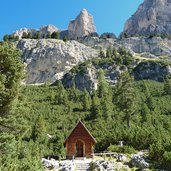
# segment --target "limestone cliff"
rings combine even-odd
[[[124,32],[129,36],[140,36],[159,35],[166,36],[171,35],[171,0],[144,0],[143,4],[140,5],[138,9],[135,13],[126,23],[124,28]]]
[[[150,38],[142,37],[132,37],[125,39],[100,39],[97,37],[86,37],[79,40],[79,41],[87,46],[89,46],[96,49],[105,48],[105,49],[110,46],[115,48],[122,47],[123,47],[128,50],[133,54],[137,53],[142,57],[143,57],[152,58],[150,57],[157,58],[162,56],[166,56],[170,58],[171,58],[171,39],[169,38],[154,37]]]
[[[16,43],[17,48],[21,50],[23,54],[22,58],[26,65],[27,75],[27,79],[26,77],[25,83],[29,84],[44,83],[48,81],[52,83],[58,79],[62,78],[63,75],[68,72],[71,68],[79,63],[94,57],[98,57],[98,52],[95,50],[82,44],[75,41],[70,41],[66,42],[66,43],[60,40],[48,39],[42,39],[38,40],[30,39],[23,39]]]

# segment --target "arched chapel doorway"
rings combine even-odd
[[[84,143],[80,140],[79,139],[76,143],[76,157],[84,157]]]

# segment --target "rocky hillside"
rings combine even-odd
[[[137,73],[133,73],[136,79],[151,79],[160,81],[168,74],[170,73],[170,65],[161,66],[161,63],[156,63],[156,60],[161,62],[165,61],[165,63],[171,60],[171,38],[161,37],[162,36],[171,35],[171,14],[169,10],[171,9],[171,0],[144,0],[144,3],[140,6],[135,14],[126,22],[124,30],[125,36],[119,39],[115,37],[109,38],[99,37],[95,34],[96,30],[93,18],[87,11],[86,9],[83,9],[77,17],[69,23],[68,29],[64,30],[61,30],[52,25],[44,26],[37,30],[35,29],[22,29],[15,32],[14,35],[19,37],[19,41],[16,42],[16,47],[22,51],[22,58],[26,65],[27,75],[25,82],[27,84],[35,84],[44,83],[48,81],[51,83],[63,78],[63,82],[66,87],[71,85],[74,79],[76,84],[80,89],[91,89],[97,87],[97,77],[98,69],[100,68],[104,69],[108,80],[112,84],[116,82],[116,78],[121,71],[119,66],[115,64],[115,60],[111,63],[100,66],[92,64],[83,71],[72,74],[74,73],[68,72],[75,66],[90,59],[99,57],[101,49],[104,53],[109,46],[115,49],[124,48],[132,54],[132,61],[140,61],[132,63],[132,68],[134,68]],[[60,38],[62,39],[66,37],[73,40],[64,42],[64,41],[57,39],[51,39],[47,36],[55,32],[60,33]],[[39,39],[32,37],[32,39],[23,39],[23,35],[31,33],[33,35],[37,34],[39,31]],[[140,62],[146,62],[141,64]],[[156,35],[161,35],[159,36],[153,36]]]
[[[127,21],[125,25],[124,32],[129,36],[146,36],[153,35],[170,36],[171,34],[171,0],[144,0],[143,4],[140,5],[140,6],[134,15]]]
[[[48,81],[52,83],[58,79],[62,78],[63,75],[68,72],[71,68],[79,63],[97,56],[98,54],[96,50],[79,43],[80,42],[74,41],[70,41],[66,42],[66,43],[61,40],[47,39],[33,40],[35,39],[22,39],[24,40],[20,40],[17,44],[17,48],[21,50],[23,54],[22,58],[26,65],[27,75],[27,79],[26,77],[25,83],[29,84],[44,83]]]
[[[22,59],[26,62],[27,75],[27,79],[24,81],[29,84],[43,83],[49,81],[52,83],[57,80],[62,78],[64,74],[66,74],[74,66],[78,64],[94,57],[98,57],[101,48],[105,50],[109,46],[116,48],[123,47],[132,53],[134,59],[138,59],[141,60],[153,58],[155,60],[164,60],[169,61],[171,52],[171,39],[163,39],[158,37],[150,38],[142,38],[134,37],[120,40],[114,39],[100,39],[97,37],[87,37],[80,39],[80,43],[77,41],[67,41],[66,43],[61,40],[47,39],[42,39],[38,40],[32,39],[25,39],[18,41],[16,46],[23,52]],[[80,85],[84,83],[85,88],[89,85],[90,87],[94,86],[94,82],[92,86],[86,81],[87,79],[79,77],[79,81],[78,81]],[[109,74],[110,75],[118,72],[116,68],[118,68],[116,65],[115,69],[108,70],[113,73]],[[153,65],[148,65],[149,70],[153,70],[154,70]],[[160,72],[157,69],[156,72]],[[150,79],[151,77],[145,77]],[[93,72],[91,68],[92,73]]]
[[[171,40],[170,38],[152,37],[133,37],[122,39],[100,39],[97,37],[85,37],[79,40],[79,41],[87,46],[89,46],[96,49],[105,48],[105,49],[110,46],[115,47],[113,48],[123,47],[129,51],[133,54],[137,54],[142,57],[153,58],[157,58],[165,56],[169,58],[171,57]]]
[[[105,74],[105,78],[110,85],[114,85],[117,83],[117,79],[119,75],[123,72],[128,70],[129,69],[132,76],[134,76],[135,80],[141,80],[148,79],[158,81],[164,81],[164,79],[167,75],[171,74],[171,63],[169,64],[165,63],[161,61],[154,60],[150,60],[142,61],[144,60],[136,61],[135,59],[131,62],[132,64],[128,66],[128,65],[117,64],[115,59],[108,58],[104,59],[97,58],[99,59],[93,59],[89,62],[85,62],[73,68],[69,73],[65,74],[62,80],[64,87],[69,88],[74,84],[78,89],[83,90],[92,91],[93,89],[97,89],[99,73],[100,68],[101,69],[103,70]]]

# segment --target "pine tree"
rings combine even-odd
[[[46,39],[50,39],[51,37],[51,33],[49,31],[46,36]]]
[[[103,98],[102,98],[101,102],[102,114],[105,120],[111,119],[113,105],[111,101],[109,100],[107,96]]]
[[[170,95],[171,95],[171,80],[169,76],[167,76],[164,81],[164,90],[165,94]]]
[[[32,132],[32,137],[34,141],[43,142],[45,141],[46,135],[46,128],[44,119],[40,114],[35,121],[35,122]]]
[[[66,105],[68,104],[68,98],[67,93],[64,87],[63,86],[63,85],[60,80],[59,82],[58,80],[57,85],[57,91],[56,98],[57,104],[61,104]]]
[[[40,31],[37,31],[34,37],[36,39],[40,39],[41,38]]]
[[[19,94],[19,90],[22,78],[23,78],[23,70],[24,68],[20,60],[20,55],[19,51],[15,49],[13,45],[5,43],[6,42],[1,42],[0,45],[0,155],[1,153],[0,162],[0,170],[17,170],[18,152],[18,145],[21,140],[22,135],[25,130],[24,124],[20,124],[19,120],[15,121],[17,117],[13,105],[14,107],[14,101],[18,101],[17,100]]]
[[[19,51],[14,48],[13,46],[8,44],[4,42],[3,41],[0,45],[0,114],[1,116],[9,113],[12,103],[18,95],[20,84],[21,81],[23,77],[23,68],[24,68],[20,60],[20,55]]]
[[[133,77],[131,77],[127,71],[122,73],[121,74],[118,79],[117,88],[117,93],[118,99],[117,97],[117,102],[121,111],[123,111],[124,115],[124,119],[127,123],[128,129],[131,125],[131,117],[135,112],[135,92],[133,88]]]
[[[89,93],[85,90],[84,89],[82,100],[83,106],[83,110],[86,111],[90,109],[91,105],[91,99]]]
[[[100,98],[107,95],[108,93],[109,86],[106,80],[104,74],[104,72],[101,68],[98,73],[98,95]]]
[[[106,57],[109,58],[113,57],[112,56],[112,49],[110,45],[107,49],[106,53]]]
[[[51,38],[54,39],[59,39],[60,37],[60,36],[59,32],[54,32],[51,34]]]
[[[64,140],[63,134],[62,134],[59,132],[51,138],[49,140],[48,145],[51,150],[51,154],[57,155],[56,154],[63,156],[62,157],[65,155],[65,149],[63,143],[63,138]]]
[[[27,37],[29,39],[33,38],[32,37],[32,32],[28,32]]]
[[[28,38],[28,34],[25,32],[23,32],[22,37],[22,39],[24,39]]]
[[[8,41],[9,39],[9,35],[4,35],[3,39],[4,41]]]
[[[90,119],[95,119],[99,117],[102,117],[100,103],[100,101],[97,95],[95,93],[92,98],[92,102],[91,109]]]
[[[142,121],[143,123],[148,121],[148,115],[150,114],[150,110],[146,104],[144,103],[143,102],[141,111]]]

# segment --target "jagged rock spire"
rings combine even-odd
[[[79,37],[85,36],[90,34],[96,32],[96,28],[95,27],[93,18],[88,12],[86,9],[83,9],[78,16],[77,16],[75,20],[73,20],[69,23],[68,30],[69,34],[69,38],[77,39]]]

